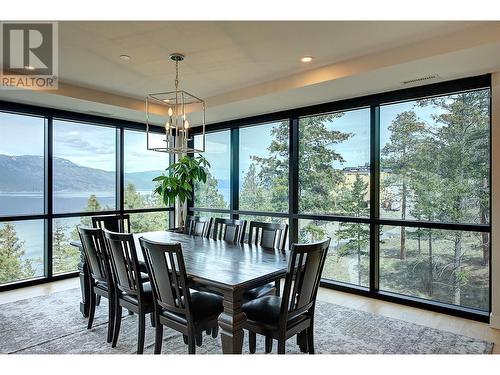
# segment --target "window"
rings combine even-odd
[[[239,179],[239,209],[249,211],[288,212],[288,192],[289,176],[288,172],[289,126],[289,120],[275,123],[247,127],[239,129],[239,166],[240,170]]]
[[[326,221],[314,220],[299,220],[299,242],[304,243],[315,242],[320,241],[327,237],[331,237],[331,241],[322,275],[322,278],[367,287],[369,286],[369,255],[370,229],[368,224],[351,222]]]
[[[301,118],[299,120],[299,213],[330,214],[335,214],[360,217],[367,217],[369,213],[370,153],[370,112],[368,108],[344,112],[339,112]]]
[[[52,243],[53,255],[52,262],[54,274],[60,274],[77,271],[78,264],[81,260],[81,254],[78,248],[75,247],[70,244],[71,241],[79,241],[79,236],[76,226],[80,225],[92,227],[91,216],[85,216],[83,217],[75,217],[54,219],[53,222]]]
[[[479,90],[383,106],[380,110],[381,136],[381,176],[380,215],[384,218],[435,221],[450,223],[465,223],[488,224],[489,217],[489,90]]]
[[[0,216],[14,216],[44,213],[44,145],[45,123],[44,118],[4,113],[0,113],[0,130],[2,135],[0,141]]]
[[[158,212],[134,213],[130,214],[130,220],[131,232],[135,233],[139,233],[153,231],[166,231],[169,227],[169,211],[161,211]]]
[[[126,210],[163,207],[164,205],[160,197],[152,195],[156,184],[152,180],[156,177],[164,173],[169,164],[169,154],[146,150],[146,134],[142,132],[125,130],[124,147],[124,205]],[[153,134],[149,141],[161,143],[165,136]]]
[[[44,276],[44,220],[23,220],[21,221],[14,221],[0,222],[0,285]]]
[[[53,124],[53,150],[54,209],[55,213],[111,210],[116,210],[116,129],[112,128],[59,120],[55,120]]]
[[[202,208],[217,208],[222,209],[229,208],[230,196],[230,131],[221,131],[223,132],[206,133],[206,151],[202,154],[210,163],[209,171],[206,183],[195,183],[194,206]],[[200,136],[194,136],[195,148],[201,148],[201,140]]]
[[[382,227],[380,239],[380,289],[400,294],[488,311],[489,307],[489,266],[484,261],[484,253],[489,254],[489,234],[485,233],[421,228],[407,228],[386,225]],[[403,260],[400,252],[401,236],[404,230],[405,236],[405,255]]]

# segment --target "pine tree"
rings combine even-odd
[[[54,273],[62,273],[74,271],[76,269],[77,265],[81,258],[81,255],[79,249],[70,245],[69,240],[66,234],[69,229],[68,225],[61,224],[55,219],[53,230],[53,267]]]
[[[257,171],[255,163],[251,163],[248,171],[245,175],[243,181],[240,193],[240,200],[239,205],[241,210],[248,210],[250,211],[258,209],[260,211],[272,210],[271,195],[268,190],[264,188],[263,184]]]
[[[414,110],[399,113],[388,127],[390,134],[390,141],[382,150],[381,154],[384,158],[382,162],[384,166],[390,169],[392,173],[384,181],[384,185],[394,186],[398,186],[399,196],[401,203],[401,219],[406,220],[407,206],[410,193],[411,178],[414,167],[413,163],[418,150],[418,145],[421,141],[425,128],[425,124],[419,120]],[[406,254],[406,228],[402,226],[401,231],[400,259],[405,259]]]
[[[29,260],[23,260],[25,253],[24,247],[25,242],[20,240],[17,235],[15,224],[11,222],[5,222],[0,228],[0,284],[11,282],[17,280],[25,279],[34,276],[35,272]]]
[[[350,222],[340,222],[339,228],[336,232],[337,240],[346,242],[340,247],[339,256],[346,256],[354,253],[357,255],[358,269],[358,284],[362,285],[362,267],[361,258],[369,253],[366,250],[369,244],[370,232],[369,228],[366,224]],[[368,183],[365,183],[358,173],[350,189],[343,194],[340,199],[340,205],[345,212],[352,216],[358,217],[363,216],[367,213],[368,207],[365,198],[367,193]]]
[[[206,183],[195,182],[194,191],[195,191],[194,198],[194,203],[195,207],[212,208],[227,208],[228,204],[225,200],[223,195],[219,192],[218,187],[218,182],[216,178],[212,176],[210,172],[208,172],[207,175]]]

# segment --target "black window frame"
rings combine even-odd
[[[312,219],[328,221],[353,222],[370,224],[370,284],[368,288],[331,280],[322,279],[321,286],[374,298],[489,323],[492,290],[491,277],[491,260],[489,264],[489,307],[488,311],[465,307],[414,297],[379,290],[379,228],[383,225],[401,225],[413,227],[485,232],[491,235],[491,93],[490,95],[490,156],[490,182],[489,186],[490,200],[490,219],[487,224],[472,224],[429,222],[409,220],[386,219],[380,218],[379,196],[380,186],[380,107],[384,105],[481,89],[491,89],[491,74],[464,78],[370,95],[309,106],[206,125],[206,133],[227,130],[231,130],[230,160],[231,158],[230,185],[230,209],[210,209],[193,206],[193,202],[188,202],[188,212],[206,215],[213,213],[224,213],[235,219],[242,215],[250,215],[288,218],[290,243],[298,241],[298,219]],[[299,118],[327,113],[352,110],[361,108],[370,108],[370,216],[366,218],[341,215],[299,214],[299,188],[298,172],[299,158]],[[239,211],[239,129],[248,126],[255,126],[288,119],[289,123],[289,213],[246,211]],[[193,133],[198,134],[200,130],[193,127]],[[491,240],[489,244],[491,256]]]
[[[0,292],[79,276],[81,264],[78,265],[79,270],[55,275],[53,271],[53,221],[60,218],[83,217],[111,214],[116,214],[122,216],[126,214],[154,212],[169,212],[169,226],[172,227],[175,219],[175,210],[174,206],[157,208],[133,209],[124,209],[124,133],[126,129],[138,131],[145,133],[147,127],[143,123],[81,113],[18,103],[6,101],[0,101],[0,112],[33,117],[44,118],[44,214],[0,216],[0,224],[11,221],[44,220],[44,275],[39,277],[16,281],[0,285]],[[54,213],[53,180],[53,120],[71,121],[83,125],[99,126],[115,129],[116,152],[115,150],[116,164],[115,172],[116,180],[115,192],[116,200],[116,209],[93,212],[80,212]],[[156,127],[149,130],[156,133],[162,133],[162,127]],[[174,159],[170,154],[169,163],[173,163]]]

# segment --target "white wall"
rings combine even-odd
[[[492,74],[492,182],[492,212],[491,216],[492,224],[492,233],[491,237],[492,249],[491,259],[492,265],[491,283],[492,287],[492,310],[490,318],[490,326],[500,329],[500,72]]]

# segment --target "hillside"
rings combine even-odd
[[[30,155],[16,156],[0,155],[0,191],[9,192],[34,192],[43,190],[43,173],[44,164],[43,157]],[[87,189],[95,191],[104,191],[113,189],[115,181],[115,173],[99,169],[80,166],[66,159],[60,158],[54,158],[54,189],[58,191],[83,191]],[[138,190],[146,190],[151,188],[151,179],[158,175],[163,171],[145,171],[145,172],[125,173],[125,183],[133,183]]]

